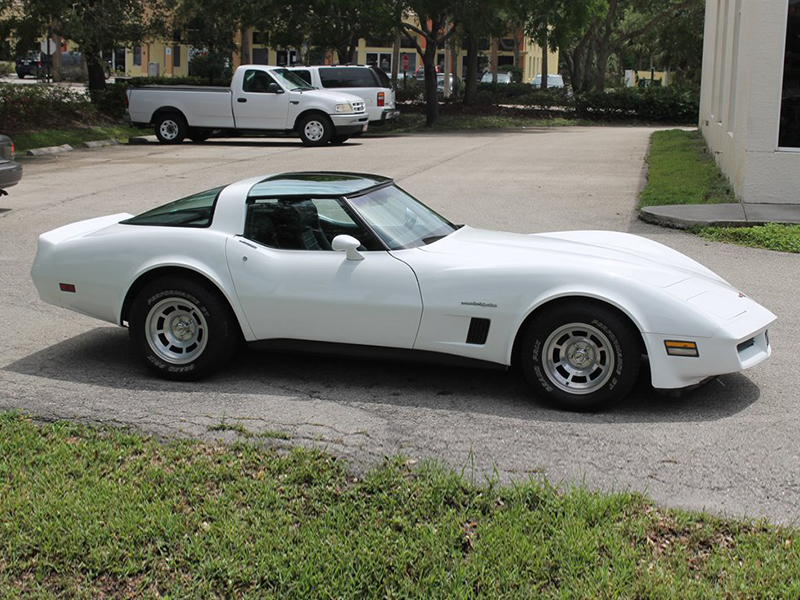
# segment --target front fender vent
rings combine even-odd
[[[472,318],[469,327],[466,339],[466,343],[469,344],[481,345],[486,343],[490,326],[490,320],[483,318]]]

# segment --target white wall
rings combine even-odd
[[[744,202],[759,203],[800,203],[800,150],[778,150],[778,136],[788,0],[706,0],[706,9],[700,115],[700,128],[722,171],[730,180],[738,197]]]

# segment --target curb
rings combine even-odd
[[[63,144],[65,145],[30,149],[26,151],[26,156],[43,156],[61,153],[71,151],[73,150],[73,147],[68,144]]]
[[[83,142],[83,148],[95,148],[119,145],[119,141],[115,139],[106,139],[104,140],[99,140]]]
[[[157,141],[156,137],[154,135],[150,136],[139,136],[131,137],[127,140],[129,145],[142,145]]]

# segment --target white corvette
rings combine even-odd
[[[646,354],[654,387],[670,389],[692,386],[711,376],[743,370],[764,360],[772,354],[767,329],[776,317],[702,265],[663,245],[625,233],[590,231],[522,235],[455,226],[423,205],[382,176],[342,173],[291,173],[254,178],[189,196],[137,216],[118,214],[74,223],[41,235],[31,275],[43,301],[128,327],[135,350],[151,370],[170,379],[189,380],[203,377],[222,367],[241,340],[277,349],[395,358],[443,359],[476,365],[505,368],[516,361],[535,392],[562,407],[577,410],[595,410],[629,392]]]

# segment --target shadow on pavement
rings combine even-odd
[[[131,353],[126,329],[105,327],[98,328],[51,346],[8,365],[4,370],[21,374],[108,388],[186,394],[263,394],[313,400],[329,400],[344,403],[368,403],[476,413],[535,421],[581,423],[692,422],[713,421],[734,415],[758,401],[760,389],[741,373],[719,377],[703,387],[674,398],[659,394],[649,384],[649,373],[645,367],[631,393],[622,401],[601,414],[583,414],[563,412],[547,407],[532,397],[520,373],[419,364],[292,355],[242,349],[223,371],[204,381],[183,383],[162,380],[150,374]]]

